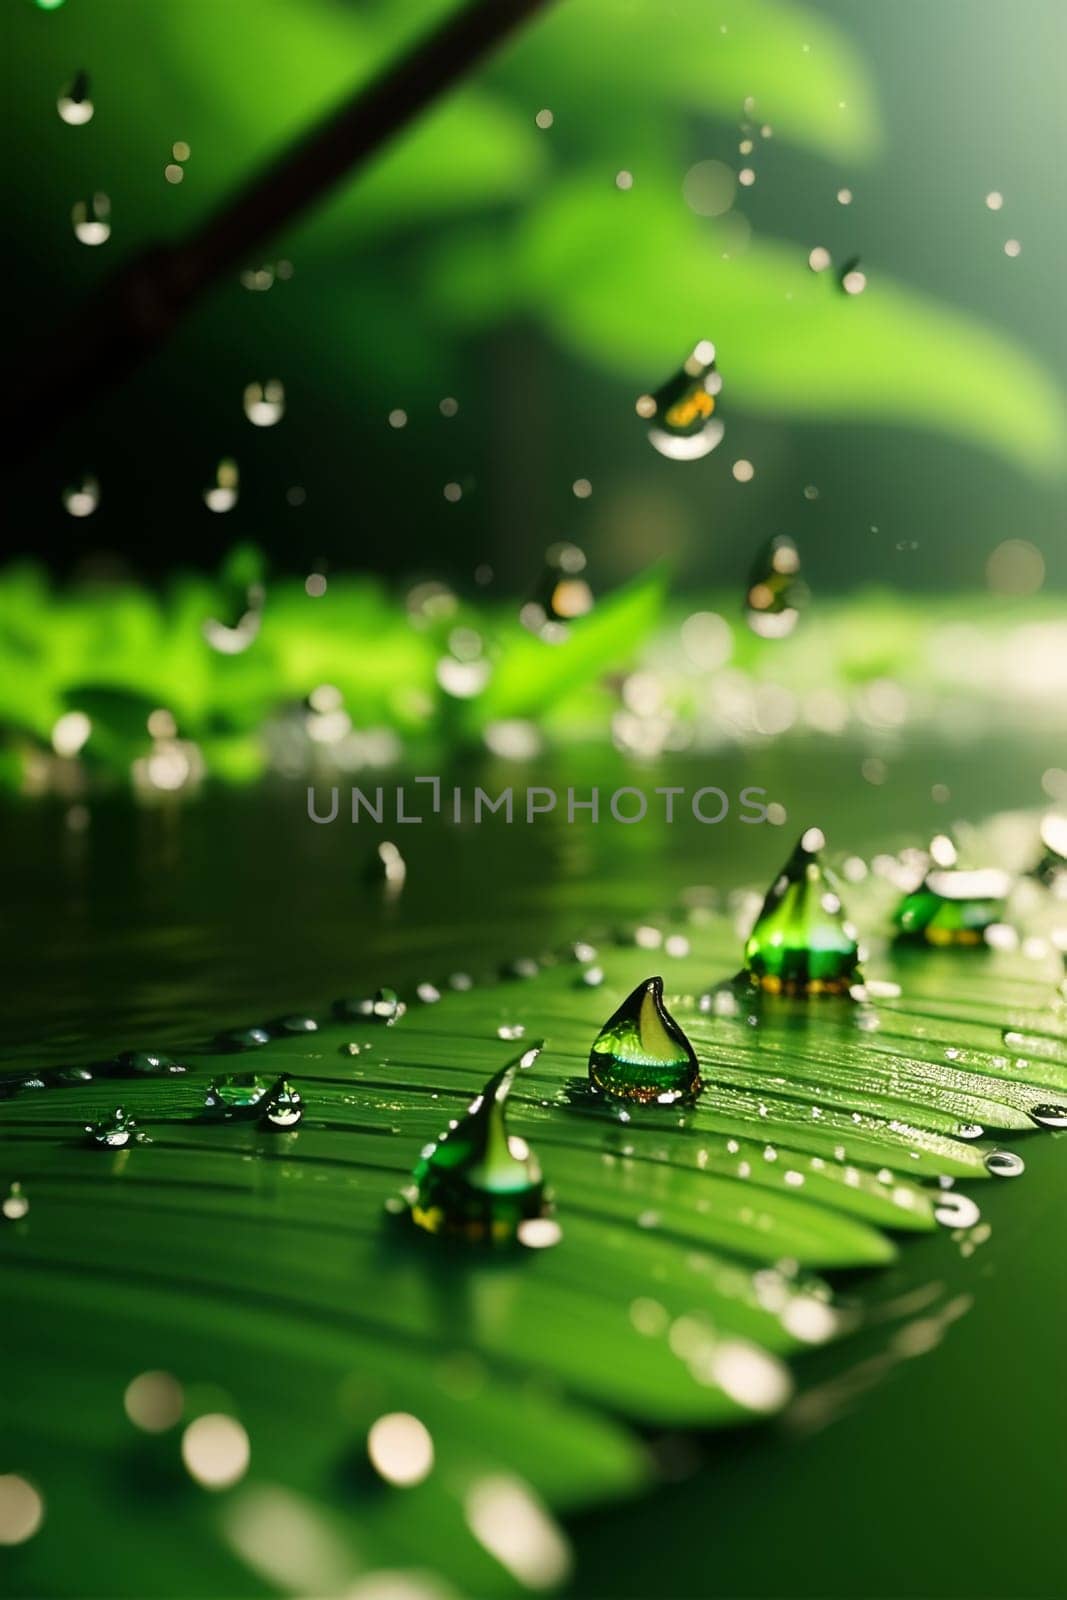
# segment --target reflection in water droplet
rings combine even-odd
[[[102,1148],[123,1148],[140,1138],[134,1118],[128,1116],[122,1107],[117,1107],[111,1116],[99,1123],[87,1125],[85,1129],[87,1143]]]
[[[1043,1127],[1056,1130],[1067,1129],[1067,1106],[1057,1105],[1042,1105],[1032,1108],[1029,1114],[1036,1123]]]
[[[954,1190],[947,1190],[938,1195],[933,1214],[936,1220],[944,1226],[951,1229],[970,1228],[980,1221],[981,1214],[979,1208],[972,1198]]]
[[[700,1075],[696,1057],[690,1042],[663,1002],[663,980],[657,975],[638,985],[603,1027],[592,1046],[589,1059],[589,1077],[595,1087],[618,1098],[646,1103],[670,1104],[683,1099],[692,1099],[700,1090]]]
[[[97,191],[89,201],[77,201],[72,209],[72,223],[76,239],[88,246],[99,246],[108,240],[111,234],[110,213],[110,200],[106,194]]]
[[[262,1121],[264,1126],[276,1129],[287,1130],[294,1127],[301,1121],[304,1111],[304,1107],[301,1094],[286,1078],[280,1077],[268,1092],[265,1101]]]
[[[985,1159],[985,1166],[992,1175],[1005,1178],[1018,1176],[1024,1172],[1025,1164],[1022,1158],[1013,1152],[997,1151],[989,1154]]]
[[[800,611],[808,603],[809,593],[806,583],[801,579],[799,551],[794,541],[786,535],[778,535],[766,542],[760,549],[750,570],[745,602],[748,627],[760,637],[772,639],[788,636],[796,626]]]
[[[538,1041],[498,1072],[471,1104],[465,1116],[425,1147],[413,1174],[413,1184],[406,1194],[413,1223],[428,1232],[456,1237],[473,1243],[506,1244],[515,1241],[522,1222],[544,1217],[547,1202],[539,1162],[524,1140],[507,1132],[505,1104],[518,1071],[529,1066],[542,1048]]]
[[[694,348],[681,369],[654,394],[643,394],[636,402],[637,415],[649,424],[646,436],[660,454],[674,460],[695,460],[706,456],[720,443],[725,431],[721,422],[714,414],[723,382],[715,367],[715,349],[710,340],[702,340]]]

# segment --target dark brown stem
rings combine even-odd
[[[121,381],[163,341],[194,302],[217,280],[249,261],[256,248],[324,196],[339,180],[355,171],[524,20],[549,4],[551,0],[471,0],[370,85],[362,89],[219,209],[185,243],[157,248],[122,266],[78,312],[70,326],[30,358],[23,373],[7,386],[3,434],[5,455],[21,460],[77,410],[85,408],[103,389]]]

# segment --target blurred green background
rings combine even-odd
[[[589,551],[594,584],[612,583],[666,553],[686,584],[742,582],[755,540],[785,530],[802,539],[812,581],[825,591],[872,580],[931,590],[984,587],[987,556],[1008,535],[1037,545],[1053,589],[1067,582],[1062,469],[1067,334],[1053,313],[1064,222],[1052,199],[1066,116],[1061,88],[1067,19],[1058,0],[1031,0],[1017,13],[992,0],[792,6],[779,0],[567,0],[549,10],[378,163],[246,266],[290,264],[266,291],[223,282],[135,379],[94,406],[6,483],[13,548],[52,556],[65,571],[99,550],[118,552],[137,575],[188,563],[211,568],[236,537],[254,537],[281,571],[351,567],[467,583],[482,562],[511,593],[530,583],[547,541],[571,537]],[[16,340],[38,341],[122,256],[189,229],[245,177],[448,7],[422,0],[68,0],[54,11],[19,0],[7,6],[9,135],[4,148]],[[632,400],[668,375],[699,336],[718,343],[727,439],[701,464],[668,463],[643,446]],[[286,415],[275,428],[253,428],[241,412],[245,384],[277,377],[286,385]],[[74,240],[69,209],[99,190],[111,198],[111,239],[95,250]],[[812,247],[861,258],[868,289],[850,298],[806,265]],[[241,465],[241,500],[225,517],[207,511],[201,496],[224,455]],[[54,99],[79,68],[89,71],[95,116],[82,127],[63,124]],[[84,520],[66,516],[60,490],[88,471],[102,484],[99,511]],[[164,178],[176,140],[190,146],[178,184]],[[738,458],[756,468],[747,484],[730,474]]]

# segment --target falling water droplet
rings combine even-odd
[[[221,514],[230,511],[237,503],[239,491],[239,469],[236,462],[231,458],[223,458],[217,465],[215,483],[203,491],[203,500],[210,511]]]
[[[978,1206],[972,1198],[954,1190],[949,1190],[938,1194],[933,1214],[936,1220],[944,1226],[951,1229],[964,1229],[972,1227],[980,1221],[981,1214]]]
[[[84,476],[78,484],[69,486],[62,492],[62,502],[69,515],[79,518],[87,517],[96,511],[100,500],[100,489],[98,481],[93,476]]]
[[[988,1171],[996,1177],[1008,1178],[1020,1175],[1025,1171],[1025,1163],[1021,1157],[1013,1152],[1003,1151],[995,1151],[986,1156],[985,1165]]]
[[[135,1120],[127,1115],[122,1107],[117,1107],[111,1116],[102,1121],[85,1127],[86,1142],[96,1147],[119,1149],[139,1140],[140,1136]]]
[[[702,340],[696,345],[680,370],[653,394],[643,394],[636,402],[637,415],[648,424],[647,435],[654,448],[661,454],[673,460],[695,460],[706,456],[720,443],[724,433],[723,423],[714,415],[723,383],[715,365],[715,348],[710,340]]]
[[[807,586],[800,577],[800,556],[795,542],[787,535],[778,535],[767,542],[760,550],[750,572],[745,602],[746,618],[750,629],[762,638],[781,638],[791,633],[796,626],[800,610],[807,604],[809,593]]]
[[[795,995],[846,995],[861,979],[856,932],[846,918],[835,879],[818,858],[826,840],[818,828],[810,828],[800,837],[793,853],[768,892],[745,946],[745,971],[752,982],[768,992]]]
[[[106,194],[97,191],[89,201],[77,201],[72,209],[72,224],[76,238],[86,246],[99,246],[106,242],[111,235],[110,212],[110,200]]]
[[[529,1066],[542,1048],[538,1041],[498,1072],[471,1104],[465,1116],[424,1149],[406,1196],[412,1221],[427,1233],[453,1236],[473,1243],[504,1244],[516,1240],[522,1223],[544,1216],[547,1208],[542,1174],[536,1157],[522,1138],[507,1133],[505,1103],[519,1070]]]
[[[1029,1113],[1032,1119],[1041,1127],[1057,1130],[1067,1129],[1067,1106],[1059,1105],[1044,1104],[1032,1108]]]
[[[58,114],[67,125],[78,126],[88,123],[94,115],[94,105],[90,95],[90,84],[88,75],[84,70],[80,70],[71,82],[61,92],[57,100]]]
[[[589,1077],[596,1088],[618,1098],[646,1103],[668,1104],[695,1098],[701,1087],[697,1060],[690,1042],[663,1002],[663,978],[656,976],[638,985],[603,1027],[592,1045],[589,1060]]]
[[[252,382],[245,387],[243,401],[245,414],[249,421],[258,427],[274,426],[283,417],[285,410],[285,393],[283,383],[275,378],[262,383]]]

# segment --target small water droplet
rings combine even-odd
[[[84,518],[94,514],[100,502],[100,487],[96,478],[87,474],[81,478],[77,484],[66,487],[62,494],[62,503],[68,514],[76,518]]]
[[[116,1061],[115,1076],[144,1077],[175,1076],[185,1074],[189,1071],[188,1067],[168,1056],[155,1052],[138,1050],[122,1052]]]
[[[957,1137],[964,1140],[975,1140],[982,1137],[985,1130],[981,1125],[974,1123],[958,1124],[955,1132]]]
[[[240,1050],[252,1050],[260,1048],[270,1042],[270,1034],[268,1030],[262,1027],[255,1026],[247,1029],[234,1032],[227,1036],[226,1042],[233,1048]]]
[[[100,1122],[85,1126],[86,1142],[94,1146],[105,1148],[120,1149],[140,1140],[140,1136],[135,1120],[127,1115],[122,1107],[117,1107],[109,1117]]]
[[[721,441],[725,431],[721,420],[714,415],[723,383],[715,365],[715,349],[710,340],[702,340],[694,348],[680,370],[653,394],[643,394],[636,402],[637,415],[648,424],[647,435],[651,444],[661,455],[674,460],[696,460],[708,455]]]
[[[21,1183],[17,1181],[13,1181],[10,1186],[9,1191],[2,1204],[2,1209],[4,1217],[12,1221],[18,1221],[25,1217],[29,1209],[29,1200],[23,1191]]]
[[[439,990],[432,982],[422,982],[417,985],[416,994],[418,999],[424,1004],[435,1004],[442,998]]]
[[[1033,1120],[1042,1127],[1056,1130],[1067,1129],[1067,1105],[1043,1105],[1032,1108],[1029,1113]]]
[[[280,380],[272,379],[264,383],[252,382],[245,387],[243,401],[245,414],[249,421],[258,427],[274,426],[283,417],[285,410],[285,395],[284,386]]]
[[[954,1190],[948,1190],[940,1194],[934,1207],[934,1218],[944,1226],[951,1229],[969,1228],[979,1222],[981,1214],[978,1206],[972,1198]]]
[[[400,1000],[395,990],[388,987],[382,987],[371,997],[340,1000],[335,1005],[335,1013],[342,1018],[357,1019],[392,1026],[403,1017],[407,1009],[406,1004]]]
[[[90,121],[94,114],[94,105],[90,95],[90,85],[89,76],[84,70],[80,70],[73,79],[61,92],[57,100],[57,108],[59,115],[64,122],[72,126],[81,126]]]
[[[1022,1174],[1025,1169],[1025,1163],[1021,1157],[1014,1152],[1002,1151],[990,1152],[985,1159],[985,1165],[988,1171],[994,1176],[1006,1178],[1014,1177]]]
[[[500,1024],[497,1029],[497,1036],[503,1040],[513,1041],[522,1038],[525,1032],[525,1028],[523,1024]]]
[[[76,239],[88,246],[100,246],[108,240],[111,233],[109,197],[105,193],[96,192],[89,201],[77,201],[72,209],[72,224]]]
[[[319,1024],[315,1019],[309,1016],[294,1015],[281,1020],[279,1026],[282,1031],[291,1035],[307,1034],[318,1031]]]
[[[760,637],[771,639],[786,637],[795,629],[801,611],[809,600],[809,590],[800,576],[801,565],[798,547],[787,535],[779,535],[772,538],[761,547],[750,570],[745,600],[746,619],[750,629]]]
[[[203,493],[204,502],[210,511],[220,514],[228,512],[237,504],[239,493],[239,469],[237,463],[231,458],[224,458],[218,462],[214,484],[205,489]]]
[[[286,1078],[282,1077],[275,1082],[266,1097],[262,1120],[263,1126],[286,1131],[296,1126],[303,1118],[304,1106],[301,1094]]]

